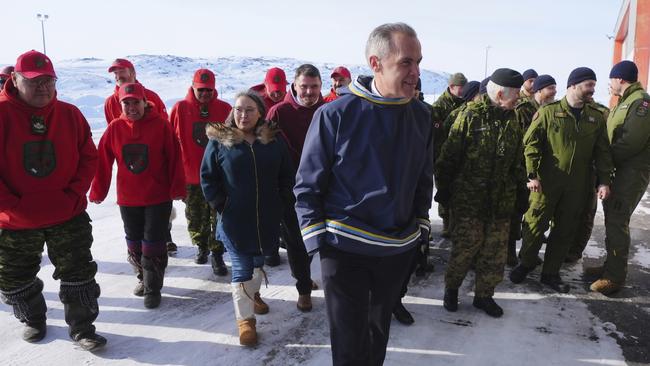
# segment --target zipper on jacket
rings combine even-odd
[[[249,144],[249,145],[253,159],[254,169],[256,188],[256,222],[257,228],[258,244],[260,252],[261,253],[263,254],[261,243],[261,240],[259,224],[259,194],[258,181],[256,161],[255,155],[252,144]]]

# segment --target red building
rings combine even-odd
[[[631,60],[637,64],[639,71],[639,80],[646,89],[650,82],[649,78],[650,60],[650,0],[623,0],[616,25],[613,59],[613,65],[622,60]]]

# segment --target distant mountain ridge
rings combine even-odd
[[[148,88],[158,93],[169,110],[176,101],[185,96],[190,85],[194,71],[200,68],[207,68],[215,72],[217,88],[220,98],[230,102],[237,92],[248,88],[263,81],[266,70],[272,67],[279,67],[286,71],[289,83],[293,80],[293,72],[300,64],[311,63],[320,70],[323,81],[323,95],[327,93],[331,86],[330,72],[339,65],[329,62],[312,62],[290,58],[270,57],[249,57],[233,56],[213,58],[197,58],[169,55],[130,55],[125,57],[135,65],[138,80]],[[59,99],[75,104],[79,107],[92,125],[99,124],[104,117],[103,108],[104,99],[114,91],[114,75],[106,71],[113,60],[93,58],[92,57],[58,61],[55,66],[58,77],[57,87]],[[424,94],[440,94],[447,86],[448,73],[420,70]],[[344,65],[349,69],[354,77],[364,74],[370,74],[369,68],[364,65]]]

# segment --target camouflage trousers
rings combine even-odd
[[[185,199],[186,208],[185,209],[185,214],[187,221],[188,231],[192,244],[204,249],[208,249],[213,252],[219,254],[223,254],[224,250],[223,243],[216,239],[216,228],[217,220],[215,211],[209,205],[205,200],[200,185],[186,185],[187,195]]]
[[[487,221],[481,219],[455,216],[452,234],[452,246],[451,255],[445,275],[445,288],[458,289],[461,285],[472,263],[475,262],[475,296],[480,297],[493,297],[495,287],[502,281],[507,255],[507,242],[509,233],[510,219]]]
[[[97,265],[93,260],[90,249],[93,241],[91,221],[87,213],[84,212],[61,224],[46,228],[19,230],[3,230],[0,234],[0,291],[9,292],[30,285],[36,280],[36,276],[40,269],[41,256],[46,242],[49,259],[55,268],[52,278],[68,283],[76,283],[85,282],[93,279],[97,271]]]

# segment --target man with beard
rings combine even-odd
[[[522,75],[524,79],[524,83],[521,90],[519,94],[519,101],[526,99],[532,99],[534,94],[533,87],[534,82],[538,76],[538,73],[533,69],[526,69]]]
[[[338,92],[341,87],[348,86],[351,81],[351,74],[349,70],[343,66],[340,66],[335,68],[331,74],[332,83],[332,87],[330,93],[324,97],[324,102],[330,102],[338,98]]]
[[[548,104],[538,110],[524,138],[526,167],[530,194],[530,206],[524,217],[523,234],[523,243],[520,252],[521,263],[511,272],[510,278],[513,283],[521,283],[536,266],[543,235],[552,219],[554,235],[549,240],[545,254],[541,277],[541,282],[559,292],[566,293],[570,288],[562,280],[559,274],[560,268],[573,241],[578,220],[588,193],[585,188],[591,167],[594,160],[599,184],[598,197],[604,201],[609,195],[610,175],[613,169],[613,165],[607,137],[605,121],[601,112],[589,103],[596,85],[596,75],[590,68],[582,67],[572,71],[568,79],[566,96],[562,100]]]
[[[11,74],[14,70],[14,66],[5,66],[0,73],[0,92],[7,80],[11,78]]]
[[[267,114],[267,120],[278,124],[287,141],[290,154],[293,159],[295,169],[299,162],[306,134],[315,111],[324,104],[321,94],[322,81],[319,70],[311,64],[303,64],[296,69],[294,80],[290,87],[290,91],[286,95],[285,100],[271,108]],[[311,293],[313,285],[310,268],[311,259],[307,254],[301,235],[295,210],[290,207],[285,211],[282,223],[282,237],[285,243],[292,274],[297,281],[296,286],[299,294],[297,308],[302,311],[308,311],[312,310]],[[265,257],[265,263],[270,266],[279,264],[279,253]]]

